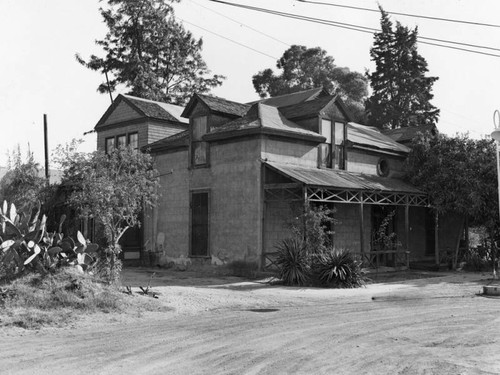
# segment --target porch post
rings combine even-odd
[[[410,234],[409,215],[409,208],[410,208],[409,204],[406,204],[405,207],[405,228],[406,246],[406,250],[409,251],[411,250],[409,248],[410,244]]]
[[[307,186],[304,184],[302,190],[303,188],[303,223],[303,227],[304,239],[303,237],[304,243],[307,239],[307,231],[306,216],[308,208],[308,207]]]
[[[360,193],[360,198],[361,196],[359,208],[360,218],[360,252],[363,253],[364,253],[364,208],[363,197],[363,193]]]
[[[439,228],[439,216],[437,210],[435,213],[435,264],[438,265],[440,264],[439,249],[439,232],[438,234]]]

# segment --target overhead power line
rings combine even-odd
[[[177,17],[175,17],[185,23],[205,31],[212,34],[229,41],[236,44],[253,51],[270,58],[276,61],[279,59],[275,57],[244,44],[236,41],[227,37],[207,29],[200,26],[187,21],[181,18]]]
[[[500,25],[470,21],[460,20],[445,18],[413,14],[396,12],[386,11],[389,14],[405,16],[409,17],[426,19],[457,23],[479,26],[498,28],[500,28]],[[374,9],[368,8],[351,6],[339,4],[318,2],[317,1],[301,0],[295,0],[300,2],[313,4],[344,8],[350,9],[367,11],[380,13],[379,9]]]
[[[368,27],[347,23],[334,21],[313,17],[303,16],[291,13],[282,12],[269,9],[234,3],[228,2],[221,0],[208,0],[208,1],[225,5],[241,8],[264,13],[275,15],[282,17],[296,19],[329,26],[367,33],[371,34],[375,32],[380,32],[380,30]],[[467,52],[500,58],[500,55],[491,53],[446,45],[427,42],[422,40],[418,40],[419,43],[434,46],[452,49]],[[483,46],[439,39],[418,36],[418,39],[422,39],[470,47],[488,49],[496,51],[500,51],[500,50],[492,47]]]
[[[290,47],[291,45],[274,37],[248,25],[239,21],[234,19],[214,10],[204,6],[193,0],[191,0],[192,3],[209,11],[240,25],[240,26],[244,26],[249,29],[253,31],[269,38],[286,46]]]

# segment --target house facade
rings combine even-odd
[[[98,148],[105,150],[123,145],[124,140],[137,138],[137,148],[153,154],[160,181],[160,201],[156,207],[145,212],[142,229],[134,235],[140,239],[129,250],[124,243],[125,259],[148,258],[154,253],[157,264],[228,264],[234,261],[256,263],[263,269],[272,262],[275,246],[283,239],[291,235],[291,225],[309,205],[323,205],[335,210],[332,242],[336,248],[344,248],[354,253],[368,266],[407,266],[409,261],[436,257],[439,251],[436,239],[443,227],[436,227],[435,218],[431,213],[427,196],[423,192],[403,181],[403,163],[410,149],[377,129],[351,122],[351,116],[340,99],[320,88],[249,103],[239,103],[216,97],[194,94],[182,113],[178,107],[121,95],[97,123]],[[382,222],[389,214],[392,218],[388,230],[397,236],[397,247],[381,248],[375,237]],[[441,240],[439,247],[446,245]]]

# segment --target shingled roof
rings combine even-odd
[[[184,109],[183,107],[171,104],[144,99],[128,95],[120,94],[104,114],[94,128],[98,129],[106,125],[106,121],[108,118],[122,102],[126,103],[136,111],[140,115],[143,117],[160,120],[185,123],[186,125],[189,121],[186,119],[181,117],[181,114]]]
[[[402,143],[408,143],[412,141],[417,135],[419,133],[431,132],[432,135],[436,135],[437,129],[435,125],[423,125],[421,126],[411,127],[407,127],[395,129],[382,130],[382,133],[386,135],[397,142]]]
[[[286,118],[276,107],[267,105],[260,103],[255,103],[244,116],[218,127],[213,128],[205,137],[208,140],[231,136],[237,136],[244,133],[248,133],[249,130],[254,129],[261,132],[293,136],[316,141],[321,142],[326,139],[317,133],[303,128]]]
[[[232,116],[236,117],[240,117],[244,115],[248,110],[251,106],[248,104],[244,104],[213,96],[204,95],[200,94],[194,94],[191,98],[185,109],[181,115],[184,117],[189,117],[191,112],[194,108],[197,102],[200,101],[210,109],[210,111],[218,113]]]
[[[289,106],[308,101],[313,100],[320,97],[326,96],[330,96],[330,93],[322,87],[311,89],[288,94],[272,97],[265,99],[260,100],[249,103],[250,104],[260,103],[276,107],[282,107]]]

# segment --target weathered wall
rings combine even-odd
[[[346,170],[352,172],[377,175],[377,165],[380,158],[386,159],[389,165],[390,171],[387,177],[394,178],[398,178],[402,177],[403,165],[403,160],[398,158],[387,155],[363,152],[349,148],[347,152],[348,153],[347,157]]]
[[[210,252],[214,263],[229,262],[235,260],[244,260],[248,262],[260,261],[261,235],[261,164],[259,160],[260,152],[259,140],[255,138],[244,140],[225,142],[214,142],[210,144],[210,167],[192,170],[191,189],[197,188],[210,187],[211,196],[210,219]]]
[[[357,252],[361,252],[360,227],[360,209],[358,204],[339,203],[334,205],[335,209],[334,217],[337,221],[334,225],[334,246],[339,249],[342,248]],[[371,205],[364,205],[363,213],[364,225],[364,251],[366,252],[370,251],[371,231]]]
[[[151,215],[151,226],[145,228],[145,232],[151,244],[153,244],[152,249],[159,254],[159,258],[160,264],[165,264],[170,262],[179,263],[188,263],[189,236],[189,188],[188,151],[185,149],[179,151],[157,155],[155,159],[155,165],[160,175],[160,187],[159,192],[161,196],[159,200],[158,205],[153,211]]]
[[[183,126],[178,124],[170,123],[161,123],[153,121],[147,121],[147,144],[154,142],[159,140],[176,134],[187,129],[187,125]],[[142,147],[141,143],[138,147]]]
[[[290,139],[291,140],[284,140],[271,137],[264,137],[262,143],[262,158],[271,161],[282,163],[286,163],[316,168],[318,164],[318,152],[317,147],[313,144]]]
[[[284,201],[271,201],[265,203],[264,234],[264,252],[275,252],[276,250],[275,246],[279,244],[282,240],[291,236],[292,235],[291,228],[292,223],[301,211],[299,203],[292,203]]]

